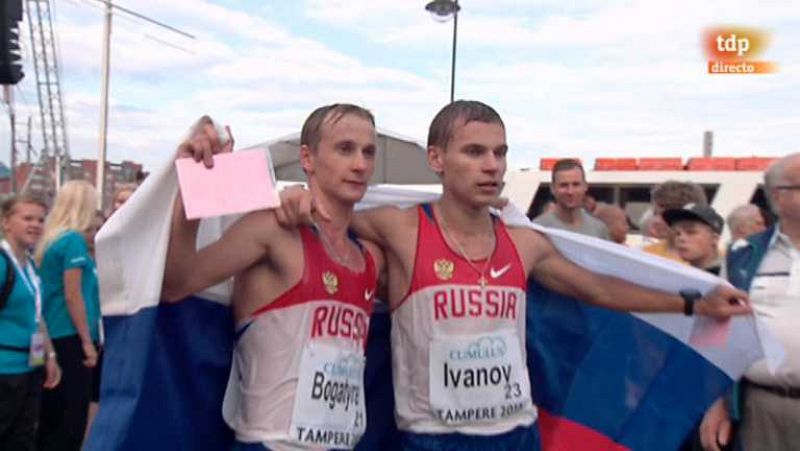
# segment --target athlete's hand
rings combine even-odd
[[[212,120],[209,116],[202,116],[194,126],[191,131],[188,138],[179,145],[176,154],[175,159],[186,158],[191,158],[198,162],[202,160],[207,168],[213,167],[213,155],[226,152],[231,152],[234,145],[234,140],[230,128],[226,126],[227,137],[221,137],[217,131]]]
[[[730,442],[731,434],[731,422],[726,407],[722,398],[719,398],[707,411],[701,423],[700,430],[700,438],[702,446],[704,450],[719,451]]]
[[[720,319],[726,319],[732,316],[751,314],[753,310],[749,304],[748,295],[742,291],[726,284],[724,285],[719,285],[716,289],[699,300],[694,304],[695,313]]]
[[[312,224],[317,219],[329,221],[330,217],[323,205],[316,202],[311,192],[300,186],[296,186],[286,188],[279,193],[280,201],[280,206],[275,210],[277,222],[284,227],[295,227],[302,224]]]

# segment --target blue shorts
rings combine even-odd
[[[538,427],[535,423],[529,426],[521,426],[503,434],[483,436],[477,435],[469,435],[457,433],[447,434],[418,434],[407,432],[402,433],[403,449],[407,451],[531,451],[540,451],[540,443]]]

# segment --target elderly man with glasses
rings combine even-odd
[[[727,259],[727,277],[736,287],[748,291],[753,308],[785,348],[787,358],[774,373],[769,371],[764,361],[758,362],[749,369],[742,384],[740,440],[747,451],[797,449],[800,439],[800,330],[796,326],[796,320],[800,315],[800,153],[794,153],[776,161],[765,173],[765,188],[772,208],[778,218],[777,224],[765,231],[738,242],[732,248]],[[730,424],[726,402],[720,400],[708,412],[701,428],[702,441],[705,449],[717,449],[729,442]]]

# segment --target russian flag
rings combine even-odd
[[[709,405],[723,395],[754,361],[766,356],[773,369],[783,359],[782,351],[773,338],[753,316],[733,318],[724,325],[704,317],[687,317],[681,314],[631,314],[592,306],[553,292],[531,280],[528,287],[527,331],[528,363],[534,400],[539,410],[539,427],[543,450],[676,450],[700,421]],[[690,287],[706,292],[721,281],[709,274],[663,259],[629,250],[614,244],[562,231],[548,230],[548,236],[566,257],[593,271],[628,279],[641,285],[673,292]]]
[[[174,166],[170,165],[150,176],[123,207],[110,217],[96,239],[96,254],[106,340],[100,406],[85,446],[86,450],[229,450],[233,440],[232,432],[225,426],[221,411],[223,395],[229,372],[233,343],[233,319],[227,300],[230,287],[225,283],[200,293],[178,304],[161,304],[159,299],[164,270],[172,206],[177,190]],[[201,224],[200,243],[219,235],[230,219],[217,217]]]
[[[164,268],[172,207],[177,190],[174,166],[170,164],[149,177],[119,212],[111,217],[97,236],[97,258],[106,341],[100,408],[84,449],[91,450],[229,450],[234,436],[222,420],[221,405],[229,370],[234,336],[229,304],[230,282],[223,283],[177,304],[161,304],[159,297]],[[752,362],[767,355],[769,338],[751,316],[730,321],[730,336],[723,345],[701,346],[691,338],[715,327],[700,319],[673,315],[632,315],[589,306],[554,293],[531,282],[528,306],[528,360],[535,402],[540,408],[539,422],[544,450],[600,449],[674,450],[697,422],[707,406],[730,386]],[[502,213],[505,221],[535,228],[547,234],[563,254],[584,267],[669,291],[692,287],[706,292],[719,281],[713,276],[601,241],[531,225],[518,210],[510,206]],[[378,340],[371,340],[367,350],[367,398],[387,380],[386,368],[370,368],[370,362],[386,362],[385,326]],[[436,198],[437,194],[381,188],[370,190],[364,206],[390,203],[406,205]],[[368,431],[361,449],[385,449],[380,436],[387,432],[385,405],[368,401]],[[212,242],[236,217],[203,220],[197,246]]]

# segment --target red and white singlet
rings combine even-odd
[[[376,269],[372,256],[363,248],[366,265],[363,272],[357,273],[331,260],[314,229],[303,227],[299,229],[303,246],[304,272],[299,282],[272,302],[254,312],[252,316],[237,326],[237,339],[223,407],[223,417],[236,434],[237,440],[244,442],[260,442],[273,450],[327,448],[347,449],[354,447],[365,431],[366,421],[363,376],[365,360],[364,353],[376,283]]]
[[[531,400],[525,350],[526,280],[521,260],[503,224],[495,219],[496,247],[489,259],[474,262],[476,269],[462,256],[449,247],[433,218],[431,206],[419,206],[419,224],[414,270],[408,294],[392,314],[392,345],[394,386],[398,426],[402,430],[418,433],[459,433],[485,435],[504,433],[518,426],[533,424],[537,411]],[[478,282],[485,264],[487,284],[482,287]]]

